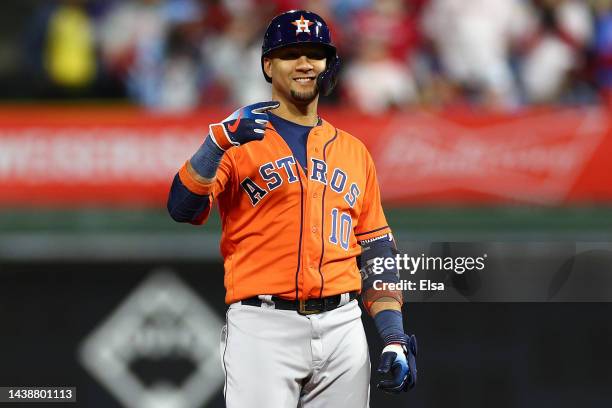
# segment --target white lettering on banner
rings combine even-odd
[[[58,182],[67,184],[82,183],[128,182],[135,181],[141,184],[165,182],[171,179],[181,165],[197,148],[203,137],[192,130],[179,129],[167,129],[160,131],[121,129],[69,129],[29,128],[18,130],[0,130],[0,180],[30,184],[42,184],[50,182]]]
[[[513,119],[478,127],[466,127],[440,117],[421,114],[399,117],[380,134],[388,140],[376,158],[379,180],[384,199],[406,199],[416,195],[456,190],[470,191],[527,202],[546,204],[561,203],[605,136],[605,129],[610,128],[610,121],[602,110],[591,110],[587,112],[555,112]]]
[[[19,164],[19,153],[23,151],[25,147],[21,142],[17,140],[12,138],[8,139],[0,138],[0,178],[6,178],[3,175],[9,174],[9,172],[14,171]]]

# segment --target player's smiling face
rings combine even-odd
[[[272,79],[272,84],[275,91],[294,103],[299,104],[305,104],[309,103],[315,99],[318,93],[316,82],[317,75],[324,71],[326,64],[326,56],[325,49],[314,44],[304,44],[297,46],[289,46],[273,51],[268,58],[264,58],[264,68],[266,72]]]

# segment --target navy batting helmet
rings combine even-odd
[[[327,61],[325,71],[319,74],[317,78],[317,84],[320,91],[323,95],[329,95],[336,85],[340,63],[336,48],[332,42],[328,26],[320,16],[312,12],[303,10],[291,10],[273,18],[265,33],[262,48],[261,65],[264,76],[268,82],[273,82],[263,68],[263,60],[271,51],[287,46],[301,44],[318,44],[327,50]]]

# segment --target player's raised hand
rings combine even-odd
[[[377,383],[378,388],[386,392],[394,394],[411,389],[416,385],[417,379],[416,357],[417,353],[417,342],[415,336],[404,335],[404,338],[389,344],[383,349],[378,372],[386,378]]]
[[[234,112],[220,123],[210,124],[210,136],[213,142],[221,149],[225,151],[232,147],[241,145],[256,140],[262,140],[264,136],[264,132],[269,119],[267,112],[280,106],[279,101],[269,101],[265,102],[260,102],[242,107]]]

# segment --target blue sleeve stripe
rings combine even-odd
[[[354,235],[357,236],[364,235],[375,232],[388,228],[388,225],[385,225],[385,226],[372,230],[356,234]]]

